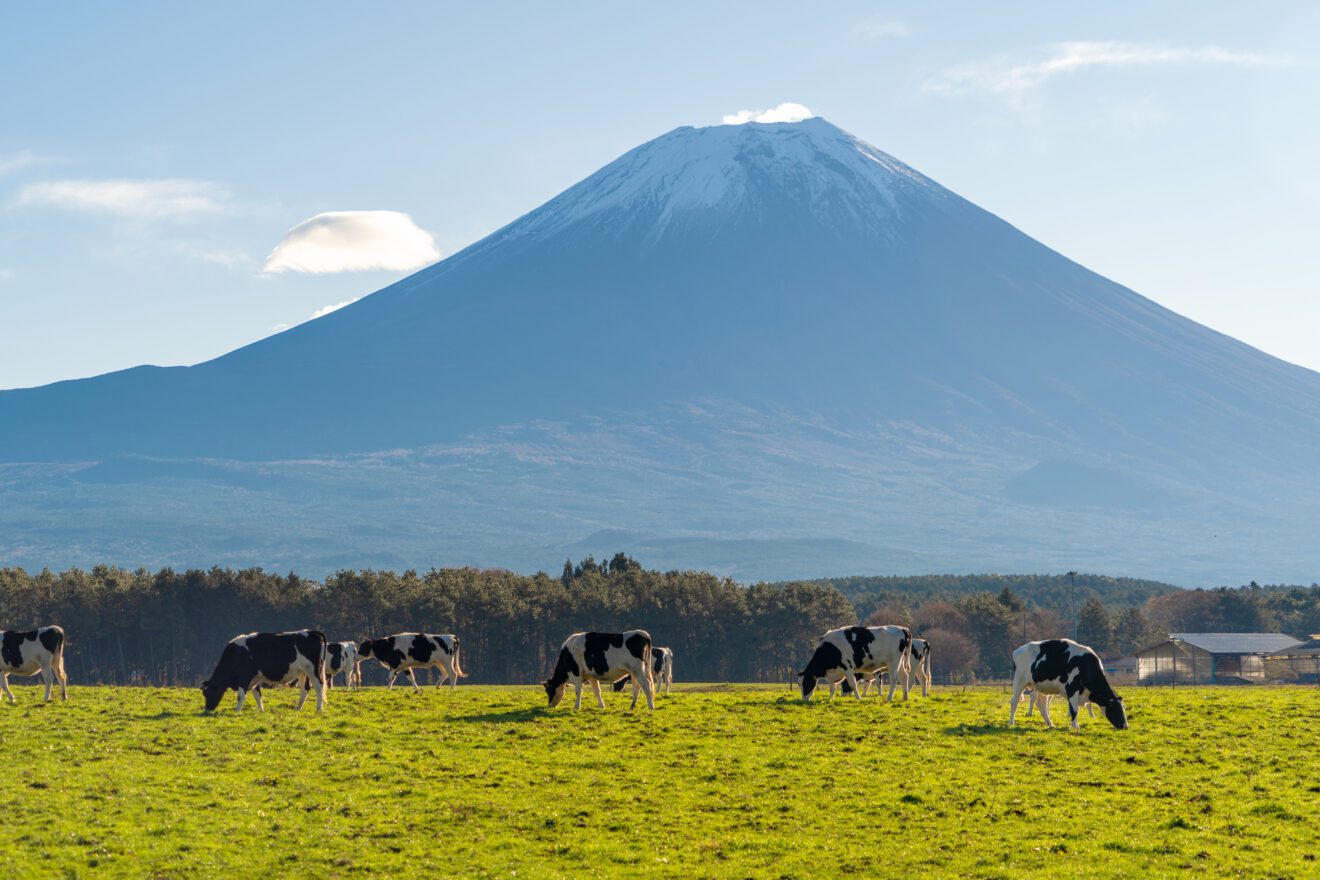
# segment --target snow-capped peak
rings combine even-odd
[[[731,223],[746,209],[782,208],[799,217],[808,214],[830,225],[847,223],[866,230],[892,229],[908,198],[919,192],[942,199],[948,192],[900,161],[818,117],[790,123],[748,123],[678,128],[629,152],[506,228],[506,237],[544,237],[577,224],[605,225],[653,240],[675,224],[701,227]]]

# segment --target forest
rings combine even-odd
[[[701,571],[650,571],[622,552],[607,560],[567,561],[559,576],[518,574],[502,569],[449,568],[417,571],[343,570],[322,581],[252,569],[134,570],[105,566],[59,572],[0,568],[0,629],[24,629],[55,622],[67,630],[66,664],[78,684],[195,685],[207,676],[227,640],[253,630],[321,629],[333,640],[371,637],[406,631],[445,632],[460,636],[465,670],[473,683],[531,683],[546,677],[561,640],[574,631],[646,628],[658,644],[675,649],[677,678],[688,681],[791,682],[825,629],[860,622],[905,624],[932,643],[934,672],[940,680],[970,681],[1007,675],[1010,652],[1024,641],[1073,634],[1106,657],[1118,658],[1160,640],[1170,631],[1281,631],[1301,637],[1320,631],[1320,586],[1270,586],[1185,590],[1170,585],[1092,575],[942,575],[745,585]],[[378,670],[365,668],[368,683],[385,679]]]

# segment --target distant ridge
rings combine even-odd
[[[0,395],[0,525],[7,557],[66,565],[93,556],[132,564],[209,559],[221,540],[232,563],[317,566],[358,553],[399,565],[513,559],[533,567],[606,527],[645,535],[666,558],[758,578],[870,571],[1093,568],[1195,582],[1269,576],[1307,581],[1320,573],[1320,377],[1203,327],[1079,266],[826,120],[677,129],[641,146],[469,248],[336,312],[194,367],[147,367]]]

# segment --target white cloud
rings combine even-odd
[[[855,23],[851,29],[852,37],[859,39],[872,40],[890,38],[905,38],[911,36],[912,32],[911,28],[904,22],[879,16],[874,16]]]
[[[272,332],[278,333],[288,329],[291,325],[287,323],[282,322],[274,325],[270,328]]]
[[[60,208],[112,214],[137,219],[160,219],[223,212],[229,193],[223,186],[211,182],[179,179],[141,180],[112,179],[108,180],[61,180],[30,184],[21,189],[17,197],[17,204]]]
[[[741,110],[734,114],[727,114],[722,117],[722,123],[728,125],[736,125],[751,122],[766,123],[797,122],[814,116],[811,110],[802,104],[790,102],[786,102],[767,110]]]
[[[37,155],[28,150],[0,156],[0,177],[19,172],[29,167],[52,161],[51,159]]]
[[[299,224],[285,234],[266,260],[263,273],[279,273],[288,271],[311,273],[331,273],[370,270],[402,271],[418,268],[440,259],[441,255],[431,235],[416,225],[408,214],[394,211],[340,211],[319,214]]]
[[[1005,56],[951,67],[926,82],[923,91],[939,94],[959,94],[973,92],[985,92],[1014,95],[1032,90],[1054,77],[1088,68],[1110,68],[1196,64],[1254,68],[1290,66],[1293,62],[1287,57],[1267,54],[1235,51],[1213,46],[1193,48],[1155,44],[1120,42],[1078,41],[1054,44],[1034,58],[1024,59]]]
[[[315,311],[311,316],[311,320],[317,319],[347,306],[358,301],[362,297],[357,297],[340,303],[325,306]]]

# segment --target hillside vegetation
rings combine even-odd
[[[650,712],[626,713],[626,695],[606,694],[608,709],[546,710],[540,688],[459,687],[458,692],[334,691],[324,715],[292,712],[293,692],[269,693],[266,712],[232,713],[232,696],[213,717],[200,714],[201,695],[193,689],[72,688],[68,704],[41,705],[36,687],[19,687],[17,706],[0,705],[0,740],[8,771],[0,802],[6,821],[0,875],[8,878],[401,877],[637,878],[870,876],[911,877],[1011,878],[1052,876],[1118,878],[1182,875],[1293,878],[1316,877],[1320,835],[1312,818],[1320,808],[1320,702],[1314,689],[1195,689],[1126,691],[1132,729],[1121,732],[1083,715],[1081,732],[1044,729],[1038,714],[1007,730],[1007,696],[997,689],[936,690],[930,698],[887,704],[876,699],[802,702],[785,687],[680,687]]]

